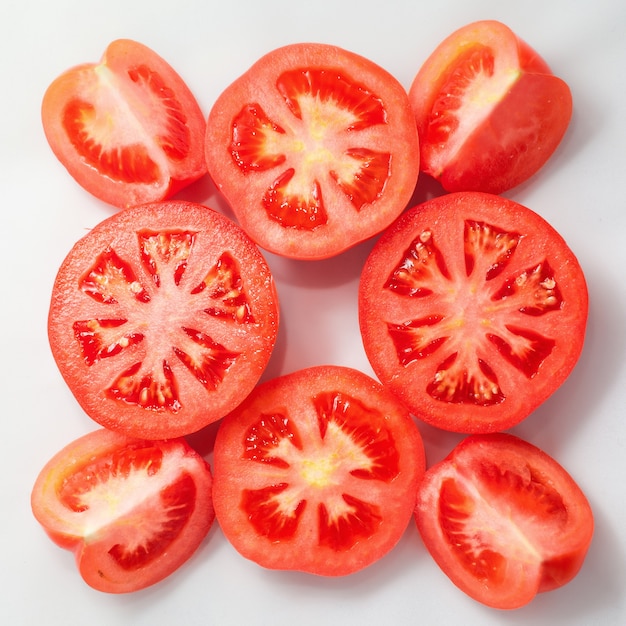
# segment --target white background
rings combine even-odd
[[[289,625],[335,624],[354,625],[455,624],[626,625],[626,447],[626,275],[626,43],[626,4],[617,0],[559,1],[439,0],[435,2],[315,0],[311,2],[163,0],[53,1],[3,0],[0,10],[0,66],[2,71],[0,168],[1,396],[0,620],[3,624],[92,625],[130,624]],[[453,587],[426,553],[412,524],[395,550],[371,568],[344,579],[323,579],[295,573],[266,571],[233,552],[216,526],[194,558],[167,581],[141,593],[112,597],[87,588],[75,569],[72,555],[51,543],[31,516],[29,500],[32,484],[43,463],[71,440],[95,428],[66,389],[49,354],[46,333],[47,307],[56,269],[75,241],[111,211],[78,187],[52,155],[40,126],[40,102],[46,86],[62,71],[82,61],[97,61],[110,41],[123,36],[142,41],[170,62],[189,84],[206,114],[220,91],[264,53],[280,45],[306,40],[332,43],[367,56],[390,71],[408,88],[421,63],[444,37],[467,22],[486,18],[502,20],[534,47],[571,86],[575,104],[574,118],[562,145],[547,166],[529,182],[506,194],[543,215],[560,231],[579,258],[588,279],[590,302],[588,336],[580,362],[567,382],[514,432],[546,450],[567,468],[587,494],[595,513],[596,530],[590,553],[578,577],[566,587],[541,596],[521,611],[502,613],[480,606]],[[371,246],[371,241],[329,261],[303,263],[267,256],[274,271],[282,302],[282,327],[268,376],[324,362],[352,366],[369,372],[357,329],[356,298],[359,270]],[[422,427],[430,463],[441,459],[459,438]],[[185,197],[219,208],[224,206],[206,179],[190,188]]]

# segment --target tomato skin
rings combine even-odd
[[[156,440],[177,437],[193,433],[230,412],[255,385],[267,365],[277,337],[279,318],[278,298],[271,271],[257,247],[235,223],[211,208],[189,202],[174,200],[143,205],[119,211],[93,228],[72,248],[59,269],[52,291],[47,330],[52,353],[64,379],[87,415],[101,425],[133,437]]]
[[[297,371],[263,383],[232,413],[220,423],[214,447],[214,504],[217,518],[226,537],[241,555],[268,569],[295,570],[323,576],[345,576],[369,566],[393,548],[404,532],[413,515],[417,486],[425,470],[424,450],[420,433],[406,410],[376,381],[358,371],[338,366],[318,366]]]
[[[44,95],[41,112],[44,131],[53,152],[75,180],[94,196],[119,208],[165,199],[206,174],[203,151],[206,120],[195,98],[183,80],[167,62],[146,46],[132,40],[120,39],[109,44],[100,62],[79,65],[64,72],[51,83]]]
[[[532,444],[510,434],[499,433],[466,437],[444,460],[428,469],[419,487],[415,520],[425,545],[439,566],[455,585],[478,602],[498,609],[516,609],[529,603],[537,594],[563,586],[575,577],[583,563],[592,539],[594,523],[592,510],[584,494],[574,480],[558,462]]]
[[[567,84],[552,73],[546,62],[505,25],[493,20],[485,20],[466,25],[453,33],[440,44],[422,66],[413,81],[409,93],[416,120],[420,142],[422,171],[437,179],[448,192],[475,190],[499,194],[524,182],[539,170],[554,152],[564,136],[572,116],[572,94]]]
[[[413,193],[419,172],[419,141],[406,91],[392,75],[371,61],[351,52],[326,44],[302,43],[281,47],[266,54],[223,91],[208,115],[205,154],[209,173],[231,206],[240,224],[261,247],[280,255],[300,259],[321,259],[333,256],[382,231],[405,208]]]
[[[89,433],[70,443],[51,458],[38,475],[31,494],[31,505],[34,516],[54,542],[61,547],[74,552],[78,569],[85,582],[98,591],[117,594],[133,592],[155,584],[170,575],[191,557],[205,538],[215,519],[211,498],[212,478],[209,465],[182,439],[163,441],[146,441],[133,439],[106,429],[101,429]]]
[[[499,196],[477,192],[458,192],[432,199],[405,212],[379,239],[362,269],[359,290],[359,320],[365,351],[378,378],[420,419],[445,430],[466,433],[482,433],[506,430],[524,419],[563,383],[578,361],[584,342],[588,310],[588,295],[584,274],[575,256],[561,236],[537,213],[513,201]]]

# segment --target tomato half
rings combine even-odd
[[[265,382],[256,389],[243,404],[221,422],[214,446],[214,502],[217,518],[226,537],[243,556],[267,568],[299,571],[328,576],[347,575],[370,565],[392,549],[406,529],[414,510],[417,487],[425,468],[423,444],[417,427],[401,404],[376,381],[357,371],[339,366],[320,366],[302,370]]]
[[[126,209],[101,222],[75,245],[62,264],[53,287],[48,323],[51,350],[63,377],[88,415],[101,425],[138,438],[161,439],[187,435],[220,418],[234,408],[257,383],[271,355],[278,329],[278,301],[271,272],[257,247],[234,222],[207,207],[183,201],[167,201]]]
[[[504,197],[476,192],[461,192],[432,199],[406,212],[376,243],[363,269],[359,291],[359,317],[365,351],[379,379],[401,398],[418,418],[446,430],[469,433],[503,431],[525,418],[561,385],[576,364],[583,346],[588,310],[588,294],[581,266],[561,236],[541,217],[529,209]]]
[[[109,45],[99,64],[83,64],[68,70],[54,80],[45,93],[42,105],[42,120],[46,137],[55,155],[79,184],[96,197],[117,207],[125,207],[142,203],[163,200],[206,173],[203,150],[206,119],[189,88],[170,65],[149,48],[132,40],[116,40]]]
[[[62,449],[45,466],[36,479],[31,498],[32,509],[35,517],[55,543],[74,552],[80,574],[89,585],[102,592],[123,593],[136,591],[159,582],[177,569],[192,556],[207,534],[215,518],[211,496],[212,479],[209,466],[184,440],[152,441],[133,439],[102,428],[83,436]]]
[[[371,61],[348,51],[326,44],[293,44],[275,50],[262,57],[220,95],[209,114],[207,127],[206,156],[209,173],[230,204],[242,227],[261,246],[277,254],[302,259],[326,258],[337,254],[383,230],[407,206],[415,187],[419,170],[419,148],[416,129],[406,91],[393,76]]]
[[[422,170],[440,181],[447,191],[471,190],[500,193],[522,183],[543,166],[562,140],[572,116],[572,96],[567,84],[553,74],[544,60],[505,25],[495,21],[479,21],[459,29],[443,41],[421,67],[410,88],[409,95],[416,118],[420,140]]]
[[[415,519],[425,545],[445,574],[464,592],[481,603],[500,609],[514,609],[529,603],[538,593],[555,589],[569,582],[580,570],[591,542],[594,524],[592,510],[583,492],[566,470],[547,454],[531,444],[507,433],[469,436],[457,446],[444,461],[428,469],[419,488]]]

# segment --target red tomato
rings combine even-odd
[[[457,30],[440,44],[419,70],[409,91],[409,96],[416,118],[420,140],[422,170],[440,181],[447,191],[473,190],[500,193],[522,183],[537,171],[551,156],[564,135],[572,115],[572,96],[567,84],[553,74],[543,59],[505,25],[495,21],[479,21]]]
[[[415,519],[425,545],[445,574],[464,592],[479,602],[500,609],[519,608],[532,600],[537,593],[552,590],[569,582],[579,572],[591,541],[594,527],[592,511],[584,494],[569,474],[553,459],[531,444],[508,434],[473,435],[460,443],[444,461],[428,469],[419,488]]]
[[[256,246],[235,223],[209,208],[184,201],[169,201],[125,209],[100,223],[75,245],[62,264],[53,288],[48,327],[51,350],[63,377],[88,415],[101,425],[138,438],[163,439],[192,433],[230,412],[256,384],[268,361],[276,338],[278,323],[278,302],[270,270]]]
[[[433,199],[406,212],[377,242],[364,266],[359,291],[359,316],[365,350],[376,374],[419,418],[445,430],[469,433],[502,431],[521,421],[554,392],[571,372],[583,348],[589,300],[584,275],[575,257],[561,236],[538,214],[508,199],[478,192],[460,192]]]
[[[79,184],[95,196],[117,207],[123,207],[165,199],[206,173],[203,150],[206,119],[190,90],[173,68],[149,48],[131,40],[117,40],[110,44],[99,64],[84,64],[70,69],[54,80],[45,93],[42,106],[43,127],[50,146],[57,157]]]
[[[154,441],[132,439],[104,428],[81,437],[56,454],[43,468],[34,485],[31,502],[34,515],[54,542],[74,552],[80,573],[89,585],[103,592],[116,593],[132,592],[154,584],[168,576],[190,558],[207,534],[214,520],[211,493],[212,479],[209,466],[184,440]]]
[[[335,255],[383,230],[406,206],[414,191],[419,169],[419,148],[416,130],[406,91],[390,74],[369,60],[334,46],[319,44],[294,44],[273,51],[263,57],[224,91],[215,103],[208,118],[206,152],[209,173],[230,204],[242,227],[263,247],[277,254],[302,259],[319,259]]]
[[[406,410],[377,382],[356,370],[335,366],[319,366],[289,374],[262,384],[230,415],[220,423],[214,447],[214,502],[217,518],[226,537],[243,556],[267,568],[300,571],[329,576],[346,575],[370,565],[392,549],[406,529],[414,510],[417,486],[424,473],[425,462],[421,435]]]

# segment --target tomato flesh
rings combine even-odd
[[[251,394],[249,398],[220,424],[214,448],[214,500],[218,519],[225,535],[242,555],[267,568],[298,570],[320,575],[335,576],[350,574],[375,562],[393,547],[404,531],[413,511],[417,484],[424,471],[424,453],[420,434],[405,409],[376,382],[360,372],[335,366],[321,366],[303,370],[263,383]]]
[[[84,436],[67,446],[53,457],[41,471],[34,486],[31,499],[34,515],[53,540],[61,546],[74,552],[80,573],[88,584],[98,590],[110,593],[127,593],[153,585],[168,576],[190,558],[211,528],[214,518],[211,494],[212,479],[209,466],[183,439],[156,442],[134,439],[103,429]]]
[[[519,608],[532,600],[536,594],[564,585],[577,574],[585,558],[593,533],[593,513],[583,493],[568,473],[554,460],[531,444],[509,434],[472,435],[460,443],[445,460],[428,469],[419,488],[415,519],[426,546],[443,571],[460,589],[479,602],[501,609]]]

